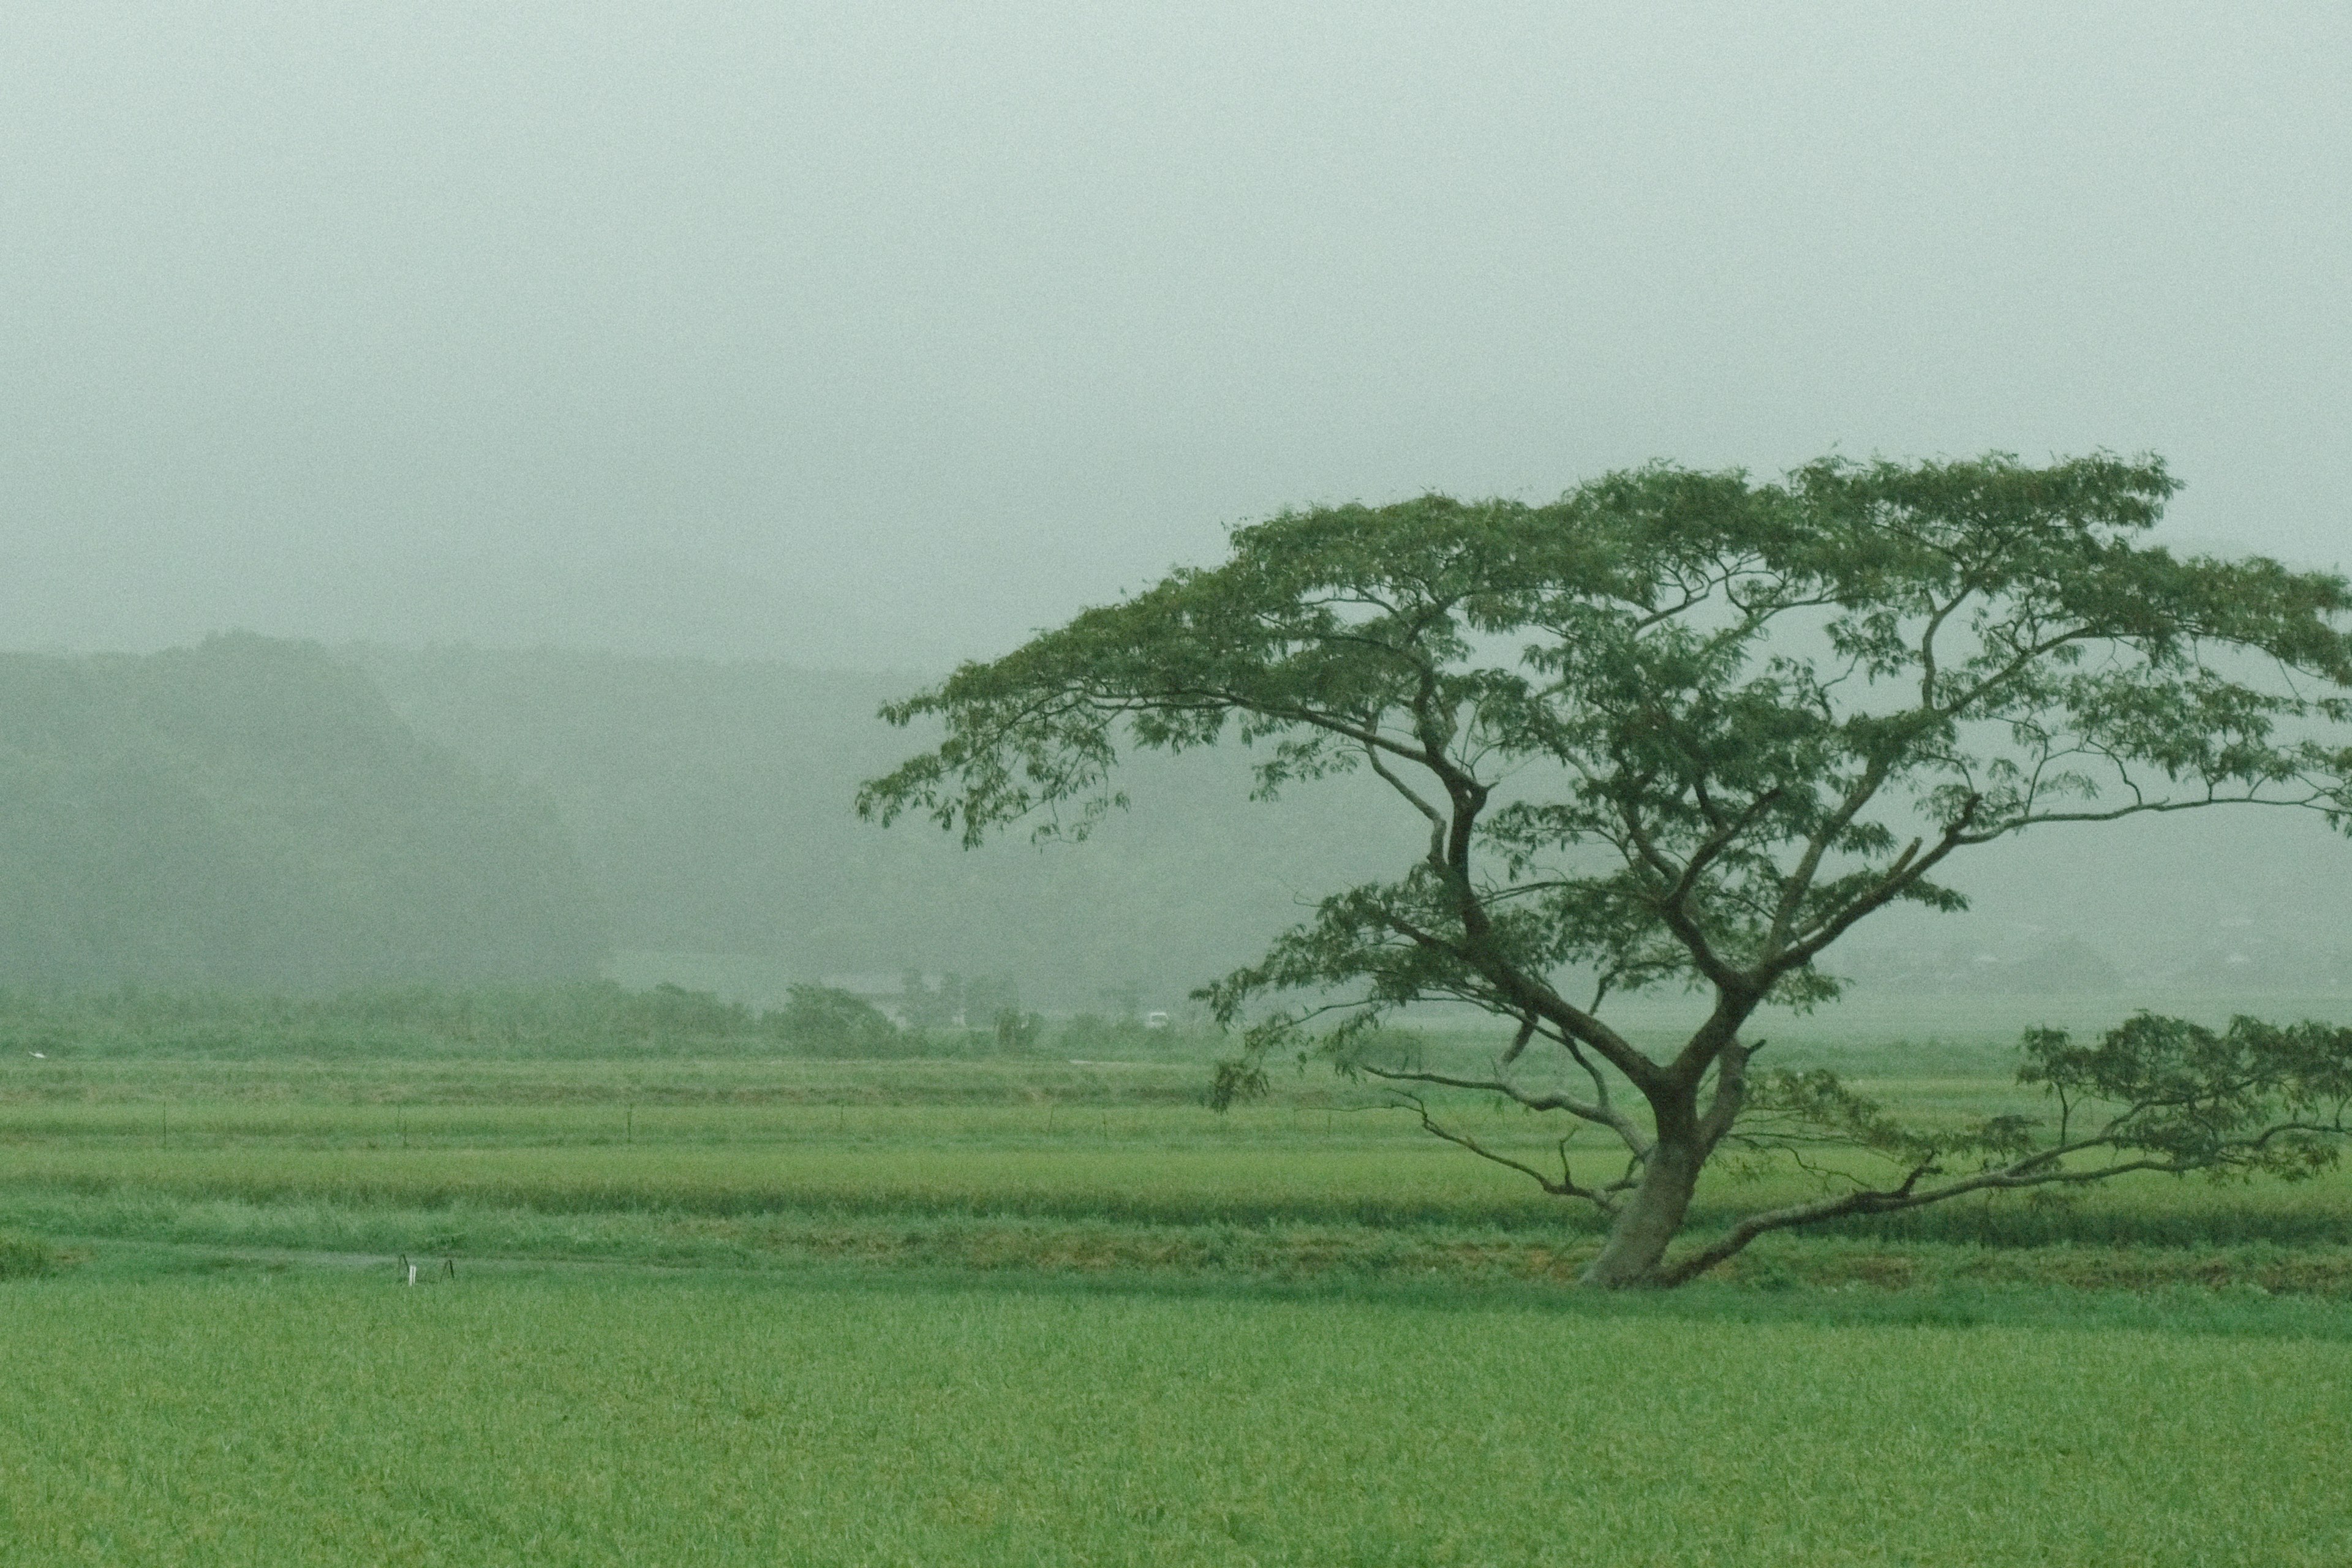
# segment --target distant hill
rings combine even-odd
[[[142,985],[310,991],[377,982],[467,983],[595,974],[609,947],[602,905],[549,806],[418,737],[358,669],[316,646],[238,635],[152,656],[0,655],[0,984],[52,987]]]
[[[608,904],[622,948],[744,958],[638,974],[759,992],[761,977],[894,973],[905,968],[1010,976],[1032,1005],[1097,1007],[1121,992],[1157,1008],[1257,952],[1315,896],[1362,877],[1396,872],[1419,850],[1419,832],[1375,783],[1348,778],[1301,787],[1275,807],[1247,804],[1244,758],[1230,751],[1137,761],[1125,779],[1135,805],[1080,847],[999,842],[968,854],[920,822],[881,830],[851,816],[855,786],[922,744],[875,719],[876,707],[922,684],[919,678],[824,673],[765,663],[637,658],[572,651],[347,648],[415,728],[482,767],[552,798]],[[1876,990],[1906,993],[2179,990],[2309,994],[2352,984],[2352,846],[2305,813],[2225,813],[2063,831],[1990,848],[1955,867],[1976,910],[1957,918],[1895,911],[1858,931],[1832,965]]]
[[[1087,845],[1034,847],[1016,838],[967,853],[927,822],[904,822],[886,831],[852,815],[855,789],[921,743],[876,719],[877,707],[920,684],[917,678],[815,672],[765,663],[635,658],[575,651],[347,648],[410,723],[486,769],[551,796],[609,902],[622,948],[751,955],[759,964],[733,968],[738,991],[760,990],[752,977],[893,974],[908,968],[1011,978],[1028,1005],[1068,1008],[1177,1005],[1189,989],[1257,954],[1270,936],[1300,916],[1299,899],[1385,869],[1413,852],[1420,837],[1358,779],[1307,787],[1280,808],[1249,805],[1243,759],[1226,752],[1139,760],[1128,783],[1135,809],[1106,823]],[[713,971],[688,967],[663,976],[699,984]]]

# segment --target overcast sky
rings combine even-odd
[[[1776,470],[1813,455],[2161,450],[2185,479],[2180,534],[2333,564],[2352,557],[2352,9],[2340,5],[1594,5],[717,4],[136,5],[30,0],[0,16],[0,645],[147,648],[234,627],[337,639],[563,644],[919,669],[984,653],[1220,545],[1223,527],[1291,503],[1447,490],[1545,497],[1597,470],[1659,457]]]

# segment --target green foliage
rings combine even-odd
[[[984,975],[969,977],[950,972],[931,982],[920,972],[909,970],[903,973],[896,1005],[909,1026],[921,1030],[994,1029],[1008,1049],[1027,1045],[1034,1037],[1034,1031],[1024,1032],[1018,987],[1010,978]],[[1015,1020],[1010,1032],[998,1026],[1006,1014]]]
[[[2298,721],[2344,718],[2344,700],[2223,674],[2205,656],[2242,648],[2337,686],[2352,681],[2352,645],[2330,622],[2352,605],[2342,582],[2264,563],[2185,562],[2133,542],[2174,488],[2160,465],[2097,458],[2033,470],[2001,458],[1946,465],[1816,463],[1778,486],[1662,468],[1607,477],[1547,507],[1431,498],[1391,507],[1317,509],[1237,531],[1225,566],[1183,573],[887,711],[894,720],[944,719],[948,740],[867,788],[862,806],[883,819],[920,809],[974,843],[992,826],[1060,806],[1039,831],[1080,836],[1118,799],[1107,783],[1120,742],[1178,751],[1231,735],[1267,746],[1256,773],[1264,794],[1329,771],[1402,766],[1425,775],[1440,833],[1428,865],[1327,900],[1320,918],[1218,993],[1228,1007],[1264,987],[1366,984],[1381,1003],[1465,992],[1514,1012],[1510,990],[1467,961],[1465,897],[1488,928],[1474,943],[1528,976],[1578,963],[1629,988],[1744,974],[1790,997],[1824,987],[1810,963],[1852,921],[1892,900],[1958,907],[1926,873],[1953,850],[2054,819],[2147,808],[2089,804],[2143,777],[2189,782],[2196,797],[2288,792],[2335,804],[2341,753],[2294,733]],[[1564,771],[1559,792],[1487,804],[1499,776],[1544,763]],[[1491,880],[1466,889],[1445,837],[1455,830],[1486,847]],[[1935,830],[1906,853],[1912,809]],[[1597,849],[1615,865],[1581,871],[1576,856]]]
[[[1243,1101],[1263,1098],[1269,1092],[1269,1079],[1262,1066],[1254,1059],[1227,1058],[1216,1060],[1205,1102],[1211,1109],[1222,1112]]]
[[[848,992],[813,984],[795,984],[790,987],[788,1005],[770,1017],[773,1031],[803,1050],[817,1054],[850,1056],[886,1055],[898,1041],[898,1030],[885,1015],[863,999]]]
[[[2352,1029],[2312,1021],[2281,1026],[2240,1015],[2222,1030],[2143,1011],[2088,1045],[2077,1045],[2066,1030],[2043,1027],[2025,1032],[2018,1081],[2044,1090],[2054,1114],[2040,1118],[2011,1112],[1937,1129],[1902,1121],[1827,1069],[1766,1073],[1752,1089],[1736,1140],[1748,1150],[1791,1152],[1815,1142],[1868,1151],[1914,1173],[1892,1201],[1860,1201],[1854,1212],[1906,1206],[1917,1176],[1974,1163],[1959,1182],[1973,1189],[2064,1186],[2137,1169],[2242,1180],[2258,1173],[2299,1180],[2336,1167],[2352,1121]]]
[[[1124,800],[1113,778],[1125,749],[1181,752],[1231,739],[1253,749],[1257,795],[1360,769],[1387,784],[1426,850],[1390,878],[1334,890],[1265,954],[1202,992],[1225,1022],[1281,995],[1307,999],[1251,1031],[1251,1058],[1292,1046],[1307,1020],[1339,1010],[1364,1024],[1418,1003],[1471,1003],[1519,1026],[1515,1044],[1481,1075],[1360,1063],[1401,1089],[1478,1088],[1613,1134],[1633,1164],[1603,1185],[1504,1162],[1616,1217],[1596,1280],[1671,1283],[1663,1257],[1699,1170],[1740,1122],[1753,1091],[1742,1027],[1768,1002],[1805,1009],[1839,994],[1825,957],[1853,926],[1894,905],[1963,909],[1942,868],[1955,856],[2029,830],[2233,804],[2292,805],[2352,824],[2352,585],[2264,560],[2180,559],[2143,541],[2177,486],[2159,461],[2100,455],[2031,468],[2001,454],[1960,462],[1816,461],[1774,483],[1661,466],[1604,476],[1545,506],[1427,496],[1391,506],[1316,508],[1236,531],[1223,565],[1185,570],[883,710],[895,723],[940,723],[945,738],[863,788],[859,810],[884,821],[920,814],[971,845],[1018,821],[1044,837],[1085,837]],[[1911,1173],[1887,1201],[1923,1202],[1967,1189],[1917,1185],[1957,1144],[1916,1144],[1831,1080],[1763,1079],[1758,1111],[1807,1119],[1909,1158]],[[1678,1050],[1653,1055],[1605,1020],[1611,996],[1662,989],[1707,993],[1713,1011]],[[2023,1149],[2023,1130],[2007,1122],[1971,1132],[1980,1152]],[[1242,1063],[1218,1076],[1221,1104],[1257,1088]],[[1486,1153],[1433,1117],[1430,1131]]]
[[[471,982],[593,975],[606,948],[599,903],[544,803],[489,781],[407,729],[359,672],[310,646],[239,635],[150,657],[0,656],[0,981],[62,987],[136,984],[308,990],[398,981]]]
[[[589,1058],[645,1053],[775,1054],[778,1030],[748,1007],[669,985],[632,993],[608,981],[454,989],[422,985],[370,987],[311,996],[246,991],[174,992],[130,987],[94,994],[0,989],[0,1038],[10,1049],[65,1061],[152,1058],[253,1059],[303,1058],[324,1060],[447,1058]]]
[[[1038,1043],[1044,1033],[1044,1019],[1035,1013],[1023,1013],[1013,1007],[1004,1007],[994,1013],[992,1023],[995,1041],[999,1050],[1008,1054],[1028,1051]]]
[[[977,1029],[901,1029],[873,1005],[851,993],[814,984],[792,984],[784,1007],[766,1012],[667,984],[639,992],[602,981],[455,990],[425,986],[377,987],[312,996],[236,992],[176,993],[136,989],[79,994],[0,990],[0,1045],[60,1060],[164,1057],[240,1058],[600,1058],[619,1056],[881,1058],[966,1057],[1034,1050],[1043,1031],[1036,1015],[1013,1015],[1011,1026]]]
[[[2270,1173],[2294,1180],[2336,1165],[2352,1102],[2352,1030],[2312,1021],[2281,1026],[2240,1015],[2220,1032],[2186,1020],[2142,1012],[2089,1046],[2077,1046],[2063,1030],[2038,1029],[2026,1034],[2021,1082],[2045,1086],[2061,1108],[2054,1139],[2062,1143],[2095,1137],[2106,1147],[2147,1154],[2178,1168],[2200,1170],[2217,1177]]]
[[[1889,1113],[1880,1101],[1859,1092],[1831,1068],[1777,1069],[1759,1075],[1749,1089],[1742,1119],[1731,1136],[1748,1150],[1790,1150],[1813,1142],[1867,1152],[1911,1168],[1936,1169],[1951,1157],[1973,1155],[2021,1158],[2037,1149],[2034,1119],[2011,1112],[1936,1129],[1905,1121]]]
[[[962,976],[950,972],[935,983],[927,981],[921,972],[909,970],[903,974],[898,1004],[909,1026],[922,1029],[951,1028],[965,1008]]]

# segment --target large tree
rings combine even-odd
[[[1224,564],[1181,572],[884,711],[893,722],[941,721],[945,739],[863,790],[865,814],[926,813],[970,843],[1023,818],[1073,837],[1121,800],[1112,778],[1122,745],[1177,751],[1233,737],[1254,748],[1259,795],[1337,771],[1369,769],[1426,834],[1397,878],[1335,891],[1263,958],[1205,992],[1229,1024],[1276,994],[1300,999],[1251,1026],[1246,1053],[1220,1070],[1221,1098],[1263,1086],[1262,1054],[1313,1024],[1341,1063],[1391,1082],[1433,1131],[1607,1214],[1609,1236],[1585,1278],[1603,1285],[1679,1283],[1771,1228],[1934,1202],[1965,1192],[2094,1180],[2128,1169],[2303,1172],[2332,1158],[2352,1090],[2352,1032],[2241,1022],[2224,1033],[2145,1016],[2085,1047],[2049,1032],[2028,1037],[2025,1078],[2050,1089],[2057,1114],[1932,1134],[1904,1128],[1831,1077],[1752,1068],[1748,1021],[1767,1001],[1813,1005],[1837,994],[1824,956],[1855,923],[1896,903],[1959,910],[1946,862],[2015,834],[2226,805],[2308,807],[2347,826],[2352,773],[2352,586],[2260,558],[2181,558],[2145,539],[2176,487],[2159,461],[2100,455],[2034,467],[1998,455],[1957,462],[1818,461],[1774,483],[1661,465],[1602,477],[1545,506],[1445,498],[1293,511],[1235,531]],[[1793,1148],[1825,1138],[1887,1160],[1884,1181],[1851,1173],[1811,1201],[1762,1211],[1673,1256],[1700,1170],[1725,1148]],[[1528,1163],[1485,1147],[1421,1100],[1433,1086],[1487,1090],[1606,1132],[1623,1147],[1601,1171]],[[1444,1071],[1379,1048],[1381,1021],[1429,1000],[1475,1004],[1511,1022],[1511,1043],[1477,1072]],[[1606,1020],[1612,996],[1695,987],[1713,1005],[1672,1055],[1642,1050]]]

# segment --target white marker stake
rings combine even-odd
[[[407,1266],[407,1277],[406,1283],[413,1288],[417,1282],[417,1266],[412,1262]]]

